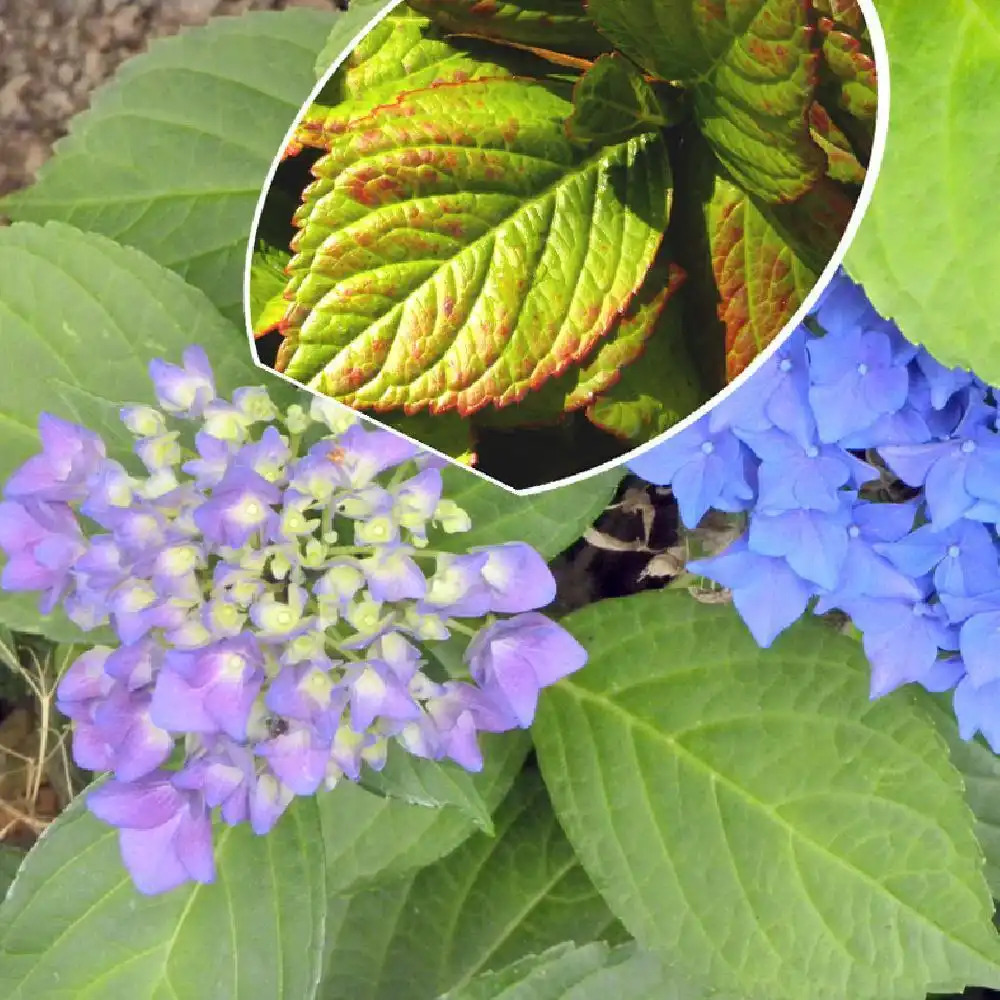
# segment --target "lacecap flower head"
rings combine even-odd
[[[421,758],[452,761],[471,772],[484,766],[476,734],[530,726],[540,690],[584,665],[587,654],[570,634],[538,611],[555,597],[555,581],[540,554],[520,541],[450,553],[431,548],[430,537],[462,534],[472,527],[467,513],[444,496],[440,462],[392,431],[366,428],[350,410],[320,397],[280,413],[264,389],[250,386],[221,399],[205,352],[191,347],[178,365],[156,360],[149,366],[159,406],[124,406],[120,418],[135,440],[134,469],[109,458],[104,442],[90,431],[44,413],[40,419],[42,450],[11,476],[0,504],[0,544],[8,558],[0,581],[5,590],[41,592],[44,613],[59,604],[82,630],[111,625],[118,642],[89,649],[66,672],[57,691],[58,707],[74,722],[73,756],[84,769],[112,773],[86,796],[91,812],[119,828],[122,857],[139,890],[156,894],[186,882],[213,880],[212,822],[249,823],[257,834],[267,833],[294,799],[383,767],[390,742]],[[463,673],[449,676],[432,650],[442,642],[465,642]]]

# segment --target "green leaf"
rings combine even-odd
[[[111,456],[127,464],[134,463],[133,439],[118,419],[122,403],[153,401],[153,388],[147,372],[149,360],[159,357],[178,364],[183,350],[194,343],[203,346],[212,361],[219,391],[225,394],[237,386],[259,384],[263,379],[239,344],[239,335],[200,292],[140,252],[57,222],[42,227],[24,223],[0,230],[0,272],[5,278],[0,298],[0,345],[5,361],[0,374],[0,418],[3,422],[4,445],[0,459],[0,482],[39,448],[35,426],[40,408],[86,426],[105,437]]]
[[[294,301],[282,322],[287,338],[279,368],[292,378],[358,409],[470,413],[488,405],[512,405],[591,351],[643,281],[662,239],[670,204],[670,170],[662,137],[650,133],[607,148],[580,163],[562,129],[571,105],[547,87],[523,78],[472,82],[418,91],[380,108],[339,138],[314,168],[317,177],[335,179],[333,188],[316,203],[294,245],[289,292]]]
[[[622,469],[613,469],[578,482],[536,495],[518,496],[465,470],[452,467],[443,470],[445,497],[452,500],[468,513],[472,521],[472,529],[466,533],[451,535],[435,530],[429,533],[432,547],[462,552],[473,546],[498,544],[508,541],[522,541],[533,546],[547,559],[552,559],[574,543],[610,503],[624,474]]]
[[[597,426],[635,445],[650,441],[695,411],[708,395],[699,383],[683,332],[684,308],[681,299],[671,295],[672,285],[669,280],[655,302],[660,309],[652,315],[650,331],[637,343],[642,357],[620,367],[620,375],[614,383],[603,389],[587,408],[587,417]],[[628,351],[630,336],[608,341],[600,349],[590,368],[602,361],[601,355],[616,349]]]
[[[960,781],[935,730],[904,692],[873,702],[868,699],[868,667],[858,644],[813,620],[798,623],[765,651],[758,648],[731,606],[703,605],[678,592],[659,592],[593,605],[562,620],[591,653],[586,669],[544,692],[533,734],[540,763],[560,821],[595,883],[640,945],[657,951],[693,979],[753,999],[864,997],[917,1000],[927,992],[960,992],[966,984],[1000,985],[1000,943],[991,924],[992,906]]]
[[[7,627],[17,632],[44,636],[55,642],[77,643],[89,646],[107,642],[115,643],[115,637],[110,629],[98,629],[86,633],[68,619],[59,606],[49,615],[42,615],[39,610],[41,595],[36,592],[12,592],[0,591],[0,621]]]
[[[382,770],[377,772],[366,768],[362,775],[361,786],[376,794],[398,799],[414,805],[433,808],[453,806],[470,819],[479,829],[492,836],[493,826],[489,807],[482,795],[472,774],[450,761],[440,762],[418,758],[393,743],[390,747],[386,763]]]
[[[837,248],[853,212],[853,201],[835,184],[825,178],[799,200],[787,205],[771,205],[759,202],[721,176],[716,179],[714,193],[706,212],[714,275],[721,300],[718,313],[726,327],[726,375],[730,381],[740,374],[783,330],[804,301]]]
[[[383,10],[397,6],[400,0],[352,0],[348,9],[339,13],[315,62],[314,72],[317,79],[322,78],[330,68],[352,44],[359,33]]]
[[[618,53],[602,56],[585,72],[576,85],[573,96],[574,110],[567,123],[570,135],[577,140],[607,142],[619,140],[634,133],[666,127],[674,123],[661,105],[656,93],[633,63]]]
[[[25,856],[25,852],[8,844],[0,842],[0,900],[6,895],[17,874]]]
[[[878,9],[889,52],[892,94],[886,148],[872,200],[845,260],[851,278],[861,283],[879,314],[896,322],[909,341],[924,345],[943,365],[970,368],[991,385],[1000,383],[1000,334],[996,319],[1000,311],[1000,242],[996,240],[1000,211],[994,192],[1000,169],[1000,145],[985,126],[1000,115],[1000,7],[957,0],[879,0]],[[927,155],[930,141],[942,154]]]
[[[963,777],[966,799],[976,818],[976,836],[985,856],[986,862],[984,873],[994,899],[1000,898],[1000,759],[979,737],[966,741],[960,738],[951,700],[951,693],[939,696],[924,695],[918,690],[915,695],[921,697],[921,706],[930,716],[948,745],[952,762]]]
[[[431,997],[462,986],[481,973],[570,939],[582,943],[600,939],[623,940],[623,932],[579,865],[554,816],[537,773],[528,770],[518,782],[495,816],[496,838],[476,834],[441,861],[405,879],[330,903],[327,972],[319,994],[322,1000],[398,1000],[402,997]]]
[[[69,136],[58,144],[55,156],[41,168],[36,185],[5,198],[1,208],[15,219],[38,221],[58,219],[141,249],[206,292],[218,307],[242,326],[242,280],[247,240],[260,191],[281,139],[313,85],[310,66],[334,19],[330,14],[300,9],[217,19],[205,27],[153,43],[148,52],[126,62],[113,81],[95,93],[89,110],[73,119]]]
[[[589,58],[608,51],[609,45],[594,28],[593,22],[587,17],[581,0],[492,0],[484,3],[480,0],[407,0],[410,7],[431,17],[444,29],[450,32],[473,34],[480,37]]]
[[[558,945],[538,955],[526,957],[502,970],[481,975],[464,987],[447,993],[441,1000],[610,1000],[701,1000],[706,994],[667,975],[661,962],[652,954],[640,951],[631,943],[610,948],[601,941],[580,947],[569,944]]]
[[[260,336],[277,326],[288,304],[284,297],[284,290],[287,280],[285,269],[290,259],[290,252],[263,245],[254,252],[251,265],[250,290],[250,317],[253,334]]]
[[[475,824],[467,811],[448,804],[436,810],[375,794],[348,782],[342,782],[333,791],[320,793],[318,800],[327,867],[327,893],[332,896],[351,893],[392,881],[409,872],[423,868],[453,850],[474,832]],[[484,757],[484,770],[472,779],[477,793],[485,804],[488,813],[492,814],[509,790],[522,766],[530,745],[526,734],[518,732],[480,738]]]
[[[789,201],[802,195],[823,173],[824,157],[811,138],[805,116],[812,99],[817,57],[811,48],[808,4],[798,0],[589,0],[588,11],[600,29],[628,56],[664,80],[691,83],[694,95],[695,113],[703,133],[726,168],[743,188],[766,201]]]
[[[144,897],[134,889],[120,861],[116,832],[90,815],[78,798],[32,849],[0,910],[0,994],[7,1000],[144,1000],[174,997],[226,1000],[309,1000],[320,975],[324,934],[323,857],[316,801],[300,798],[267,837],[256,837],[247,826],[226,829],[217,836],[217,883],[206,886],[187,886],[161,896]]]

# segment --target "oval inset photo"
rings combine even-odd
[[[260,201],[248,261],[245,305],[257,363],[378,421],[516,491],[539,491],[608,466],[682,425],[743,376],[797,324],[841,259],[869,196],[884,143],[884,43],[870,0],[695,0],[667,5],[654,0],[410,0],[351,6],[325,49],[331,66],[286,136]]]

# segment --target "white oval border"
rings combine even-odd
[[[882,165],[889,124],[891,82],[889,57],[882,25],[873,0],[856,0],[863,12],[872,43],[878,80],[878,100],[872,153],[862,189],[848,225],[833,255],[805,300],[783,329],[745,371],[710,400],[657,438],[613,460],[588,470],[554,482],[519,490],[455,460],[394,428],[390,428],[365,412],[341,404],[367,422],[399,434],[419,444],[422,449],[444,459],[453,465],[517,496],[537,495],[575,484],[619,467],[662,444],[699,420],[751,378],[779,348],[808,314],[841,265],[867,211]],[[250,280],[256,235],[268,195],[282,157],[306,111],[332,76],[366,35],[405,0],[391,0],[357,34],[324,74],[304,101],[277,151],[258,198],[249,235],[244,269],[243,308],[245,327],[253,363],[262,370],[308,393],[319,394],[262,363],[257,357],[250,310]]]

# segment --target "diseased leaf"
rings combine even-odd
[[[664,80],[691,83],[696,114],[701,130],[726,168],[743,188],[768,202],[784,202],[800,197],[822,174],[824,157],[811,139],[806,118],[817,73],[817,56],[811,46],[807,4],[798,0],[589,0],[588,9],[599,28],[621,51]]]
[[[305,147],[326,150],[333,140],[384,104],[395,102],[400,94],[444,84],[512,76],[511,72],[499,64],[478,58],[475,54],[445,40],[429,29],[431,22],[402,4],[371,29],[353,49],[320,94],[320,100],[310,106],[296,124],[291,152],[295,153]],[[310,189],[314,199],[330,188],[328,181]]]
[[[475,832],[476,825],[467,812],[450,804],[434,809],[371,793],[350,782],[343,782],[330,791],[321,793],[317,798],[326,860],[326,885],[329,896],[352,893],[393,882],[402,876],[427,866],[450,852]],[[481,743],[485,769],[471,779],[491,815],[510,790],[522,766],[531,743],[524,732],[482,737]]]
[[[666,973],[663,963],[652,954],[640,951],[631,943],[610,948],[601,941],[579,947],[568,944],[557,945],[538,955],[526,957],[500,971],[483,974],[464,987],[447,993],[441,1000],[701,1000],[709,995],[705,992],[680,982]]]
[[[358,409],[471,413],[490,404],[500,407],[515,403],[592,350],[643,281],[662,239],[670,204],[670,171],[661,135],[642,135],[579,161],[562,130],[570,104],[548,88],[525,79],[472,82],[417,91],[377,110],[338,139],[314,168],[317,175],[334,181],[334,187],[317,202],[294,245],[289,290],[294,299],[282,325],[287,337],[278,363],[288,376]]]
[[[566,395],[564,409],[572,409],[589,405],[597,395],[606,390],[616,382],[622,371],[640,356],[653,336],[661,317],[684,283],[685,274],[673,265],[657,266],[650,273],[645,283],[606,339],[582,367],[571,374],[572,388]]]
[[[567,940],[621,942],[626,936],[579,865],[554,816],[537,773],[529,770],[521,777],[495,815],[496,837],[476,834],[442,860],[404,879],[350,897],[332,900],[329,913],[327,971],[319,992],[320,1000],[399,1000],[404,997],[435,997],[445,990],[461,988],[479,974]]]
[[[654,322],[652,333],[642,346],[641,356],[622,370],[619,379],[599,394],[587,408],[587,417],[597,426],[635,446],[652,440],[694,412],[706,399],[706,393],[694,375],[695,371],[683,333],[684,312],[682,301],[671,297]]]
[[[361,786],[376,794],[398,799],[411,804],[428,808],[454,807],[464,814],[481,830],[489,835],[493,835],[493,825],[489,808],[472,775],[452,762],[421,759],[405,751],[394,743],[390,747],[386,763],[380,771],[372,771],[366,768],[362,775]]]
[[[826,109],[817,101],[811,105],[809,118],[811,133],[814,140],[823,150],[827,157],[827,176],[835,181],[846,184],[863,184],[866,174],[866,170],[859,160],[848,138],[832,119]]]
[[[838,106],[855,117],[874,124],[878,106],[877,73],[873,54],[857,35],[837,24],[830,18],[820,18],[818,27],[822,36],[822,52],[825,65],[837,82]]]
[[[315,800],[300,798],[267,837],[256,837],[246,825],[221,831],[216,842],[217,883],[206,886],[190,884],[162,896],[144,897],[136,891],[122,865],[115,830],[92,817],[78,798],[44,835],[29,854],[0,909],[0,995],[7,1000],[155,1000],[165,997],[208,998],[215,1000],[306,1000],[314,996],[322,962],[325,916],[322,886],[323,851]]]
[[[607,52],[610,46],[595,29],[592,21],[585,14],[583,0],[408,0],[409,6],[433,18],[436,23],[449,32],[460,33],[588,58]]]
[[[872,199],[846,257],[846,267],[881,315],[896,322],[909,341],[925,346],[942,364],[972,369],[989,384],[1000,384],[1000,283],[996,279],[1000,269],[1000,209],[995,192],[1000,169],[1000,144],[993,139],[992,125],[1000,116],[1000,6],[959,0],[878,0],[877,6],[888,49],[891,79],[891,97],[886,147]]]
[[[247,242],[259,194],[278,146],[313,84],[311,63],[335,18],[332,13],[301,9],[222,18],[172,38],[155,41],[147,52],[125,62],[113,80],[94,94],[89,110],[73,119],[68,136],[57,144],[55,156],[41,168],[36,184],[6,197],[0,205],[13,219],[35,221],[60,220],[141,249],[207,293],[216,306],[243,329],[242,284]]]
[[[720,296],[719,314],[726,326],[726,373],[729,380],[734,379],[776,338],[801,305],[838,246],[854,208],[852,200],[832,182],[824,179],[799,201],[786,205],[768,205],[757,202],[735,185],[718,176],[714,196],[707,207],[707,222],[715,276]]]
[[[837,24],[859,34],[866,30],[865,17],[858,0],[812,0],[814,8],[818,13],[825,14]]]
[[[656,951],[690,977],[748,1000],[830,1000],[854,997],[918,1000],[928,992],[961,992],[966,984],[1000,984],[1000,943],[991,923],[992,905],[981,868],[982,860],[959,777],[933,727],[904,691],[873,702],[868,697],[868,665],[858,644],[814,620],[799,622],[765,651],[757,646],[731,606],[699,604],[683,593],[656,592],[590,606],[561,620],[591,653],[586,669],[545,691],[533,731],[538,758],[560,822],[596,885],[640,945]]]
[[[618,53],[601,56],[580,78],[573,92],[574,111],[566,123],[571,137],[584,142],[605,142],[618,141],[635,133],[666,127],[673,124],[673,117],[661,103],[656,93],[633,63]]]
[[[466,471],[452,467],[443,470],[444,494],[468,513],[472,521],[472,531],[449,536],[435,528],[428,533],[433,548],[464,552],[473,546],[500,544],[507,541],[524,541],[550,560],[574,543],[610,503],[624,475],[623,469],[614,469],[558,489],[537,495],[517,496]]]

